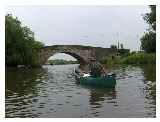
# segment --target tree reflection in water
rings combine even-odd
[[[46,72],[43,68],[27,69],[23,69],[19,68],[21,69],[15,68],[6,68],[6,83],[5,81],[6,87],[7,89],[5,90],[9,89],[10,92],[7,92],[6,90],[6,96],[8,96],[7,94],[10,93],[18,93],[20,96],[23,95],[31,94],[32,93],[30,92],[35,92],[33,93],[32,94],[35,94],[36,90],[37,92],[36,86],[41,82],[44,77],[45,79],[45,73],[47,76],[47,70]],[[20,75],[17,75],[18,74]]]
[[[40,68],[34,69],[30,69],[6,68],[6,89],[5,93],[6,101],[5,99],[6,113],[6,117],[21,117],[36,117],[37,115],[32,112],[33,103],[36,103],[38,99],[38,97],[37,99],[38,93],[42,90],[38,87],[36,87],[40,84],[42,84],[43,79],[45,79],[46,72],[44,69]],[[25,112],[20,112],[20,110],[22,110]],[[17,113],[17,115],[14,115],[14,113]],[[10,113],[12,110],[13,114]],[[25,114],[26,112],[30,114]]]

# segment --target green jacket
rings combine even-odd
[[[89,65],[90,73],[93,77],[100,77],[101,76],[101,72],[103,67],[102,66],[99,62],[93,61],[95,62],[91,62]]]

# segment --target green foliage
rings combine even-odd
[[[151,31],[146,33],[144,34],[146,35],[143,35],[142,39],[141,37],[141,45],[142,43],[141,47],[144,51],[145,49],[145,52],[149,53],[156,52],[156,33],[155,33]]]
[[[141,46],[142,50],[143,50],[148,53],[156,52],[156,6],[154,5],[150,5],[151,12],[150,13],[146,13],[144,17],[143,17],[145,21],[149,24],[151,28],[149,28],[148,32],[145,33],[140,40],[141,40]]]
[[[57,59],[55,60],[50,60],[49,59],[48,64],[53,65],[58,65],[71,64],[78,64],[78,61],[73,61],[71,60],[69,61],[61,59]]]
[[[143,64],[155,64],[156,62],[156,54],[154,53],[149,53],[151,54],[145,53],[132,53],[134,54],[130,54],[129,56],[122,58],[121,63],[124,64],[138,64],[136,65]]]
[[[152,28],[150,29],[156,30],[156,5],[150,5],[151,12],[150,13],[146,13],[144,17],[142,18],[150,25],[151,25]]]
[[[151,65],[149,64],[153,65],[154,64],[155,66],[156,62],[156,54],[154,53],[147,53],[141,52],[135,53],[137,52],[133,52],[125,56],[110,56],[105,58],[102,62],[102,64],[103,64],[107,67],[112,67],[118,65],[130,64],[134,65],[138,65],[142,64],[141,65],[147,64]]]
[[[124,57],[129,55],[130,54],[130,50],[128,49],[118,49],[118,52],[120,56]]]
[[[9,66],[26,65],[34,65],[37,63],[37,59],[38,51],[43,45],[41,42],[35,41],[34,34],[30,29],[31,28],[25,27],[27,26],[22,26],[21,22],[16,18],[15,18],[11,15],[9,14],[5,16],[5,45],[6,53],[5,51],[6,58],[5,56],[6,61],[6,65]]]
[[[122,50],[123,48],[124,50],[123,44],[120,44]]]
[[[115,45],[111,45],[110,48],[113,49],[117,49],[117,46]]]
[[[109,56],[105,58],[102,62],[102,64],[104,64],[107,68],[108,66],[108,68],[113,66],[114,65],[120,64],[121,57],[119,56]]]

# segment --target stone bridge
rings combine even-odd
[[[93,57],[97,60],[100,61],[102,61],[106,56],[113,55],[117,55],[118,52],[117,49],[113,48],[109,48],[95,47],[88,46],[76,45],[55,45],[51,46],[46,46],[41,49],[39,53],[39,64],[41,65],[45,64],[50,57],[57,53],[64,53],[70,55],[78,60],[80,64],[84,64],[88,63],[90,58]]]

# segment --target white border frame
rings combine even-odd
[[[5,6],[10,5],[152,5],[156,4],[157,6],[157,33],[156,48],[157,46],[156,55],[156,62],[157,60],[156,69],[156,99],[156,114],[157,118],[159,118],[160,112],[160,89],[160,85],[159,81],[160,79],[160,75],[158,75],[160,72],[160,55],[159,57],[160,51],[160,5],[160,0],[9,0],[3,1],[4,0],[0,1],[0,121],[2,120],[9,121],[13,122],[13,120],[17,122],[22,122],[22,121],[26,122],[31,121],[31,122],[36,120],[37,121],[46,121],[46,119],[44,118],[37,118],[31,119],[33,118],[27,119],[20,119],[16,118],[12,119],[7,119],[3,118],[5,117],[5,30],[4,32],[5,26],[4,20],[5,12]],[[89,121],[95,121],[95,122],[100,120],[107,121],[117,121],[115,120],[123,122],[126,121],[128,122],[128,119],[118,118],[115,119],[111,118],[101,119],[93,118],[95,119],[88,118],[86,119],[82,118],[75,121],[82,121],[81,120],[81,119]],[[52,118],[47,118],[47,121],[70,121],[74,121],[76,120],[74,119],[68,119],[66,120],[66,118],[60,119],[55,118],[51,119]],[[153,121],[158,121],[158,119],[149,119],[141,118],[141,121],[146,121],[144,122]],[[134,119],[129,119],[129,121],[132,121],[134,122],[140,119],[136,118]]]

